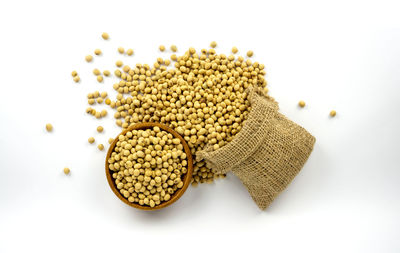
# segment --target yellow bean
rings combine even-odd
[[[85,58],[85,59],[87,62],[91,62],[93,60],[93,56],[91,55],[87,55]]]
[[[133,49],[128,49],[126,52],[127,55],[129,56],[133,55],[134,52]]]
[[[109,38],[109,34],[104,32],[103,34],[102,32],[102,37],[104,40],[108,40]]]
[[[47,125],[46,123],[46,129],[49,133],[50,132],[54,129],[53,128],[52,124],[48,123]]]

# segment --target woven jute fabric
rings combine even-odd
[[[249,96],[251,107],[248,118],[244,123],[243,127],[231,142],[221,148],[214,151],[211,146],[207,147],[203,150],[196,153],[196,158],[198,161],[205,160],[208,167],[213,169],[217,173],[226,173],[230,171],[240,179],[260,209],[266,209],[282,190],[283,191],[298,173],[305,163],[312,151],[315,142],[315,138],[303,128],[288,119],[278,112],[278,104],[270,97],[265,94],[258,88],[253,88],[249,90]]]

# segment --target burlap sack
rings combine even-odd
[[[231,171],[241,180],[260,209],[265,209],[287,186],[298,173],[308,158],[313,148],[316,139],[303,128],[288,119],[278,112],[278,105],[271,97],[264,95],[260,89],[254,88],[249,91],[249,97],[251,104],[251,109],[247,119],[239,133],[234,138],[230,143],[215,151],[211,147],[207,147],[203,150],[196,153],[196,158],[198,161],[205,160],[209,168],[214,169],[216,173],[226,173]]]

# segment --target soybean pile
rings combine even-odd
[[[176,191],[184,186],[183,178],[188,171],[188,164],[187,157],[180,139],[175,137],[171,134],[157,127],[151,129],[141,130],[133,130],[119,136],[111,156],[107,161],[117,188],[120,192],[129,202],[154,207],[170,200],[173,195]]]
[[[117,94],[115,100],[107,99],[106,104],[115,110],[114,116],[116,124],[123,129],[140,122],[158,122],[167,125],[178,132],[187,142],[195,159],[196,152],[210,145],[215,151],[230,142],[241,129],[251,108],[246,91],[250,87],[255,86],[264,88],[267,93],[264,65],[250,60],[253,55],[253,51],[248,51],[245,57],[236,55],[238,49],[233,46],[231,55],[219,54],[215,51],[216,43],[212,42],[209,49],[197,50],[191,47],[181,55],[177,55],[178,49],[175,45],[169,46],[173,53],[169,59],[159,58],[152,64],[137,64],[133,66],[126,65],[121,61],[117,61],[114,74],[119,80],[112,85]],[[199,183],[211,183],[214,179],[226,177],[223,175],[216,175],[203,161],[197,162],[194,158],[194,168],[192,182],[193,187]],[[90,107],[85,110],[95,116],[101,117],[103,113],[97,112],[94,108]],[[96,96],[89,94],[88,103],[92,105]],[[96,69],[94,75],[101,76],[101,72]],[[165,46],[161,45],[158,50],[165,51]],[[127,54],[132,56],[134,50],[130,49]],[[119,53],[124,53],[124,48],[118,48]],[[102,78],[98,78],[99,83],[104,80]],[[104,74],[110,75],[108,71]]]

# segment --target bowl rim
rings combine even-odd
[[[161,209],[166,207],[172,204],[178,200],[184,193],[188,187],[190,183],[192,178],[193,168],[193,160],[191,152],[189,147],[187,143],[181,135],[171,128],[163,124],[156,122],[146,122],[142,123],[137,123],[128,127],[128,128],[119,133],[112,143],[111,143],[106,156],[105,163],[105,170],[108,183],[111,189],[118,198],[126,204],[132,207],[139,209],[148,211]],[[111,171],[109,168],[108,161],[113,151],[115,146],[119,139],[119,136],[129,131],[136,130],[141,130],[156,127],[156,126],[172,134],[175,138],[179,138],[184,148],[184,150],[187,156],[188,166],[187,164],[188,170],[184,177],[183,182],[183,187],[179,189],[171,196],[170,200],[163,202],[159,205],[152,207],[129,202],[119,191],[116,186],[115,182],[111,175]]]

